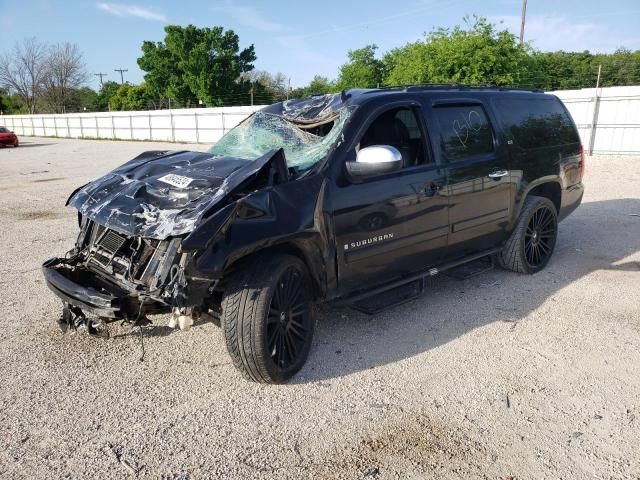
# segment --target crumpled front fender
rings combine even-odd
[[[274,247],[287,247],[303,257],[312,277],[322,293],[326,292],[329,274],[334,271],[326,218],[323,214],[324,191],[325,183],[320,175],[314,175],[308,178],[272,186],[252,193],[218,211],[196,228],[182,243],[183,250],[198,251],[193,265],[199,274],[212,278],[221,278],[231,265],[248,255]]]

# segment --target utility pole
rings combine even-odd
[[[595,136],[596,132],[600,101],[599,89],[601,76],[601,64],[599,64],[598,69],[597,79],[594,100],[594,105],[592,119],[590,127],[590,134],[589,141],[588,154],[590,157],[593,153],[595,142]]]
[[[289,76],[288,81],[288,83],[286,96],[286,100],[289,100],[289,96],[291,88],[291,79]]]
[[[521,19],[520,40],[520,44],[522,47],[524,40],[524,34],[525,24],[526,12],[527,0],[523,0],[522,4]]]
[[[124,82],[123,77],[123,73],[129,71],[126,69],[114,69],[114,71],[119,72],[120,72],[121,78],[121,84],[125,83]]]
[[[101,77],[100,78],[100,87],[102,90],[103,86],[103,77],[109,76],[105,73],[100,72],[93,75]]]
[[[251,83],[250,96],[250,105],[253,106],[254,104],[254,98],[253,93],[254,95],[254,90],[253,83]]]

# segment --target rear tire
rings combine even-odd
[[[547,264],[552,256],[556,241],[558,225],[557,214],[554,204],[546,197],[530,196],[526,199],[515,228],[506,243],[503,250],[496,255],[497,263],[501,268],[521,273],[533,274],[543,269]]]
[[[276,254],[267,258],[258,257],[250,261],[230,279],[222,301],[222,324],[227,348],[235,367],[239,369],[245,378],[260,383],[283,383],[297,373],[304,364],[310,350],[313,333],[312,296],[310,279],[304,263],[297,258],[289,255]]]

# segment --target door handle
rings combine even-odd
[[[432,196],[436,194],[441,188],[441,185],[437,184],[433,182],[429,182],[431,183],[426,184],[423,189],[422,192],[425,196]]]
[[[509,172],[508,170],[501,169],[499,170],[495,170],[488,174],[488,177],[494,179],[498,179],[502,177],[506,176],[510,173]]]

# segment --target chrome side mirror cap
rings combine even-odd
[[[346,168],[349,175],[352,179],[357,180],[371,176],[379,175],[393,172],[401,169],[403,164],[401,152],[396,148],[388,145],[373,145],[359,150],[355,161],[346,162]]]

